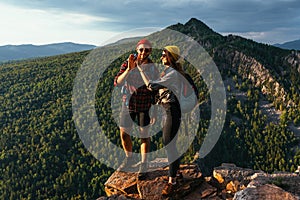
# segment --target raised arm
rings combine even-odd
[[[134,57],[133,54],[131,54],[128,59],[128,61],[123,63],[119,72],[115,79],[114,84],[116,86],[123,85],[123,83],[124,83],[126,79],[129,74],[130,70],[132,70],[135,66],[134,59],[133,61]]]
[[[142,78],[146,86],[148,87],[150,80],[149,79],[144,72],[142,68],[138,65],[137,66],[137,67],[140,72]]]

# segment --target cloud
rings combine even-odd
[[[24,9],[33,9],[43,11],[47,13],[52,13],[54,18],[59,22],[68,24],[65,26],[76,26],[87,29],[100,31],[121,32],[136,28],[149,27],[166,27],[173,24],[184,23],[193,17],[202,21],[214,30],[220,33],[238,33],[253,38],[259,38],[266,41],[272,32],[279,34],[274,37],[289,37],[293,30],[299,32],[293,33],[293,37],[299,37],[300,21],[299,19],[300,1],[296,0],[267,0],[263,1],[257,0],[229,0],[225,1],[219,0],[173,0],[157,1],[119,0],[114,1],[102,0],[46,0],[42,1],[36,0],[25,0],[21,1],[13,0],[3,0],[2,2],[9,3]],[[58,17],[54,16],[58,13]]]
[[[95,44],[95,41],[98,36],[99,43],[102,41],[101,37],[108,37],[115,33],[111,31],[99,30],[90,27],[97,26],[94,24],[113,22],[112,20],[91,15],[67,12],[63,12],[60,10],[54,10],[48,11],[35,8],[31,9],[18,8],[0,3],[0,18],[5,20],[0,20],[0,26],[3,27],[0,33],[0,43],[5,44],[16,44],[29,43],[25,41],[34,41],[35,44],[41,44],[60,41],[90,41]],[[88,32],[91,38],[84,38],[87,34]]]
[[[216,31],[225,35],[229,33],[242,36],[257,41],[271,44],[300,39],[300,12],[299,14],[300,7],[300,1],[292,0],[256,1],[255,0],[249,1],[222,1],[212,0],[207,10],[214,11],[215,17],[211,16],[207,18],[207,23]],[[216,2],[220,3],[217,6]]]
[[[96,16],[112,19],[116,25],[123,26],[131,26],[134,24],[149,26],[157,26],[169,24],[173,17],[177,22],[187,18],[195,17],[202,20],[217,22],[221,25],[219,29],[230,29],[231,32],[237,29],[245,31],[255,28],[265,29],[269,26],[276,27],[279,23],[284,22],[295,21],[295,17],[299,16],[298,12],[300,7],[300,1],[294,0],[264,0],[266,1],[250,0],[245,1],[233,0],[224,1],[218,0],[172,0],[160,1],[156,0],[152,1],[124,0],[109,1],[107,0],[66,0],[62,1],[58,0],[46,0],[42,1],[32,0],[22,0],[24,1],[11,0],[15,5],[33,8],[44,9],[59,9],[64,11]]]

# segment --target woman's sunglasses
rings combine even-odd
[[[149,53],[150,51],[150,49],[148,48],[142,48],[138,49],[139,51],[140,52],[143,53],[141,52]]]

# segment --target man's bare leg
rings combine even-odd
[[[120,128],[120,132],[121,142],[126,156],[125,158],[117,170],[118,171],[128,171],[132,170],[132,167],[135,163],[134,159],[132,155],[132,142],[129,134],[126,134],[130,132],[127,128]]]
[[[130,128],[123,128],[121,127],[120,129],[121,143],[125,153],[126,157],[132,157],[132,142],[129,134],[127,134],[127,133],[129,129]]]
[[[142,163],[147,162],[147,153],[149,152],[150,148],[150,138],[142,138],[141,141],[141,161]]]

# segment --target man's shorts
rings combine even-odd
[[[136,123],[138,126],[142,127],[146,126],[150,124],[150,120],[149,111],[144,111],[138,112],[128,111],[128,109],[124,109],[122,108],[120,115],[120,127],[132,127],[133,123]]]

